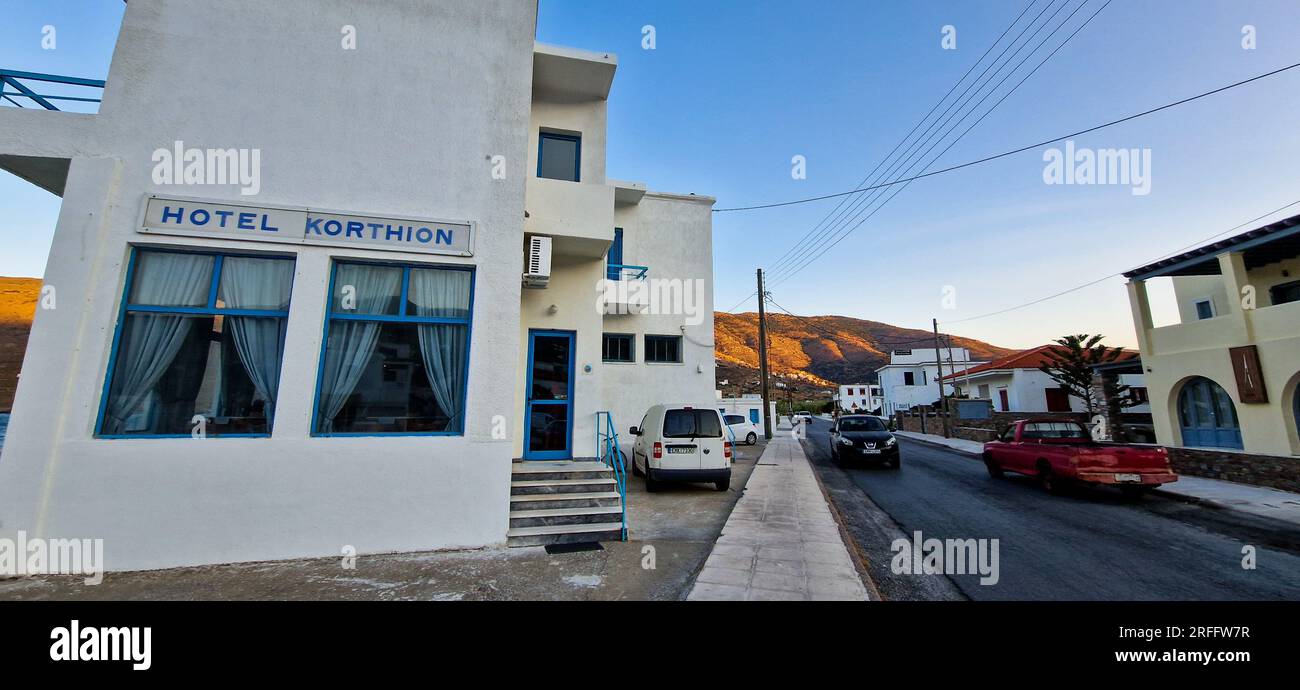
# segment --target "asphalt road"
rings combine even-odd
[[[1300,600],[1300,557],[1294,547],[1300,540],[1275,526],[1222,511],[1153,495],[1132,503],[1107,489],[1083,489],[1062,497],[1047,494],[1027,477],[990,478],[978,458],[928,444],[900,438],[903,469],[835,466],[829,456],[829,422],[817,418],[807,432],[804,447],[883,596],[886,600]],[[899,538],[911,539],[916,530],[926,539],[998,539],[997,584],[981,584],[979,575],[917,575],[895,572],[893,542]],[[1243,568],[1243,546],[1255,546],[1255,569]]]

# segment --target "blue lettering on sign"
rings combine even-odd
[[[371,233],[370,237],[373,241],[378,239],[378,231],[384,227],[383,224],[375,223],[370,223],[366,225],[371,229]]]
[[[438,236],[437,243],[450,245],[453,244],[453,232],[443,228],[438,228]]]
[[[331,219],[325,222],[324,227],[325,233],[330,236],[336,236],[342,232],[342,225],[339,221]]]
[[[309,217],[306,223],[306,233],[309,234],[314,233],[318,235],[322,234],[321,231],[320,225],[323,219],[316,217]]]
[[[225,228],[227,219],[234,214],[232,211],[227,211],[217,210],[213,213],[220,217],[220,227]]]
[[[421,243],[428,244],[433,238],[433,231],[426,227],[420,227],[416,232],[416,240]]]
[[[249,212],[243,212],[239,214],[238,228],[243,229],[252,230],[256,228],[252,224],[256,214]]]
[[[211,214],[207,211],[203,209],[195,209],[190,216],[190,221],[192,224],[201,226],[207,224],[210,220]],[[202,218],[200,221],[200,213]]]
[[[362,231],[364,228],[364,224],[358,221],[348,221],[346,225],[347,229],[346,232],[346,236],[350,237],[354,235],[358,238],[362,238]]]
[[[391,240],[395,239],[398,241],[402,241],[402,226],[399,225],[395,231],[391,225],[387,225],[387,229],[386,240]]]
[[[280,228],[268,225],[269,214],[262,214],[261,230],[269,232],[278,232]]]
[[[174,212],[170,206],[164,206],[162,217],[162,222],[165,223],[171,219],[178,223],[183,221],[183,215],[184,211],[183,207],[178,207]]]

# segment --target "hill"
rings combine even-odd
[[[11,410],[16,389],[18,374],[21,366],[32,321],[39,298],[42,281],[38,278],[20,278],[0,277],[0,413]]]

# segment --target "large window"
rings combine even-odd
[[[645,361],[649,363],[682,363],[681,336],[645,335]]]
[[[270,433],[277,399],[286,325],[295,266],[293,259],[177,252],[141,249],[135,251],[130,262],[126,297],[119,322],[97,432],[102,437],[264,436]]]
[[[629,334],[615,334],[607,333],[603,335],[602,352],[602,362],[628,363],[634,362],[634,337]]]
[[[463,434],[464,426],[473,272],[463,269],[352,263],[336,263],[333,273],[326,339],[319,378],[314,433],[318,435]]]
[[[580,136],[541,132],[539,138],[538,168],[537,177],[576,182],[580,181],[580,155],[581,141]]]

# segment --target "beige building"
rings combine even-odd
[[[1206,448],[1276,456],[1300,456],[1297,424],[1300,420],[1300,274],[1300,215],[1280,221],[1125,273],[1158,440],[1164,445],[1188,448]],[[1171,277],[1178,305],[1179,324],[1153,327],[1146,282],[1158,277]]]

